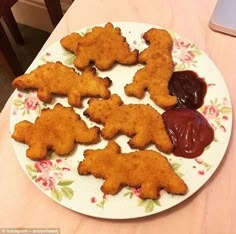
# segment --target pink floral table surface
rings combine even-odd
[[[179,233],[236,233],[235,227],[233,222],[236,206],[234,198],[236,194],[236,190],[234,185],[235,171],[233,166],[235,162],[235,149],[233,145],[234,137],[234,131],[232,131],[230,143],[224,158],[213,177],[194,195],[178,206],[159,214],[146,218],[127,221],[111,221],[91,218],[72,211],[59,205],[39,191],[22,170],[17,160],[11,144],[9,132],[9,124],[10,106],[15,103],[16,111],[20,111],[26,115],[31,111],[36,111],[44,107],[32,96],[27,97],[18,92],[17,98],[10,97],[0,117],[0,140],[1,144],[0,153],[1,167],[0,174],[1,195],[0,226],[24,228],[29,227],[60,227],[62,233],[93,233],[93,229],[98,233],[123,233],[132,232],[141,233],[145,231],[149,233],[170,233],[174,232]],[[95,1],[89,1],[79,4],[76,0],[43,49],[47,48],[54,41],[59,40],[58,36],[80,28],[97,23],[121,19],[136,21],[145,21],[168,28],[194,41],[196,45],[208,54],[218,67],[228,87],[233,107],[235,103],[235,91],[236,86],[233,76],[233,61],[235,57],[236,45],[236,39],[213,32],[202,26],[202,22],[207,23],[207,18],[214,6],[214,1],[194,3],[190,4],[186,1],[183,5],[175,6],[174,1],[167,1],[161,6],[165,13],[160,16],[150,16],[156,12],[149,6],[140,1],[126,5],[121,1],[118,5],[107,2],[103,14],[97,13],[97,17],[77,24],[73,23],[72,17],[79,8],[82,12],[91,9],[95,11],[102,4]],[[55,197],[59,199],[70,199],[73,195],[72,189],[73,181],[63,178],[63,174],[71,169],[61,164],[60,160],[54,159],[52,154],[52,160],[30,164],[28,169],[35,180],[44,189],[52,191],[56,181],[60,196],[57,192]],[[224,126],[229,120],[229,98],[221,95],[220,87],[214,98],[209,100],[201,111],[212,121],[212,126],[223,135],[228,128]],[[194,64],[194,59],[198,52],[193,48],[189,49],[190,44],[176,40],[176,46],[181,46],[181,54],[180,58],[184,60],[186,64],[190,63]],[[196,164],[201,165],[198,170],[199,176],[210,170],[211,165],[197,159]],[[114,7],[119,8],[125,5],[125,11],[111,15],[108,10]],[[91,197],[91,203],[98,203],[102,206],[106,197]],[[52,178],[46,177],[48,169],[60,167],[60,174],[56,170]],[[190,17],[187,23],[184,16],[180,16],[180,10],[188,9],[185,14]],[[215,90],[215,82],[208,83],[208,89]],[[179,17],[177,21],[170,22],[177,13]],[[144,12],[151,12],[147,15],[140,13],[141,7]],[[134,196],[138,195],[138,191],[130,191]],[[197,10],[202,9],[202,13],[192,14]],[[158,1],[152,4],[160,8]],[[186,27],[181,27],[184,21]],[[195,24],[194,29],[189,26]],[[196,31],[201,32],[201,37]],[[188,11],[192,12],[191,17]],[[43,54],[49,57],[50,54]]]

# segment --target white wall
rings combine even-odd
[[[51,32],[53,29],[53,25],[52,27],[51,21],[44,3],[44,0],[20,0],[12,7],[12,11],[14,15],[17,22],[36,28],[46,31]],[[67,9],[68,9],[72,2],[72,0],[61,0],[61,5],[64,13]]]

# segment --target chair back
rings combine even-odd
[[[3,16],[5,11],[12,7],[18,0],[0,0],[0,17],[1,17]]]

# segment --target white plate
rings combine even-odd
[[[70,157],[65,158],[52,154],[49,159],[39,162],[32,161],[26,157],[26,145],[12,140],[16,155],[23,169],[29,177],[43,192],[63,206],[78,212],[95,217],[115,219],[126,219],[146,216],[163,211],[180,203],[201,188],[216,170],[224,156],[230,137],[232,125],[232,114],[230,98],[223,78],[218,70],[211,60],[197,46],[176,34],[170,31],[174,41],[173,58],[176,64],[175,70],[190,69],[196,71],[200,77],[205,78],[208,88],[204,103],[204,105],[198,110],[204,114],[215,130],[215,139],[199,158],[193,159],[187,159],[170,155],[167,156],[174,169],[182,178],[186,183],[189,189],[187,194],[183,196],[171,195],[163,191],[161,193],[161,197],[157,200],[142,200],[138,198],[138,190],[134,190],[126,187],[121,190],[117,196],[105,195],[101,192],[100,187],[103,183],[103,179],[97,179],[92,176],[80,176],[77,172],[77,168],[79,161],[83,160],[83,153],[86,148],[103,148],[108,143],[104,140],[95,145],[86,147],[79,145]],[[42,108],[47,107],[52,108],[55,103],[59,102],[68,107],[67,97],[56,97],[51,104],[45,104],[38,100],[36,92],[24,92],[16,90],[14,94],[10,118],[10,132],[12,133],[16,123],[22,120],[26,120],[34,121]],[[124,89],[125,84],[131,83],[133,77],[140,65],[128,66],[116,65],[112,70],[104,72],[98,71],[98,75],[102,77],[109,76],[113,83],[110,89],[112,93],[118,93],[125,103],[149,103],[161,113],[164,111],[159,108],[149,99],[148,93],[143,100],[125,96]],[[112,24],[121,28],[122,34],[126,37],[131,49],[137,48],[140,51],[147,47],[146,43],[142,37],[143,33],[153,27],[157,26],[140,23],[126,22]],[[63,49],[58,41],[35,59],[27,72],[48,61],[60,61],[71,67],[74,56]],[[132,151],[127,144],[128,137],[120,136],[117,140],[118,144],[122,145],[122,152],[128,152]],[[90,127],[97,124],[88,121],[82,113],[87,106],[87,99],[83,101],[84,107],[81,109],[75,108],[76,112],[81,114],[82,119],[84,119]],[[77,31],[84,34],[91,29],[91,27]]]

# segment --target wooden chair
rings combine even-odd
[[[0,62],[3,67],[7,70],[10,76],[14,77],[19,75],[23,73],[20,63],[14,51],[2,24],[0,20]],[[0,17],[5,21],[7,28],[8,26],[9,31],[17,44],[24,44],[24,40],[17,25],[16,21],[10,8],[18,1],[16,0],[0,0]],[[60,0],[44,0],[46,7],[53,25],[55,27],[63,16],[62,8],[61,7]]]
[[[62,8],[61,7],[60,0],[44,0],[45,4],[47,8],[47,10],[51,19],[53,26],[56,27],[56,26],[59,22],[60,20],[63,16]]]

